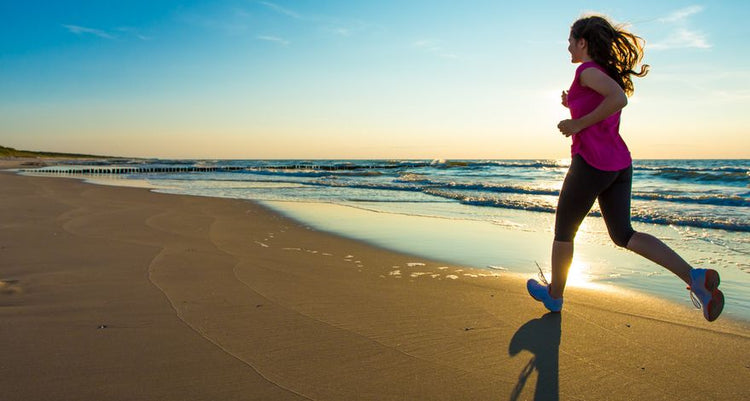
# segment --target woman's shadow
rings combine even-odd
[[[538,371],[534,400],[559,400],[559,348],[561,336],[561,313],[549,313],[539,318],[530,320],[518,329],[511,340],[509,347],[509,356],[515,356],[523,350],[530,351],[533,355],[520,374],[518,381],[509,400],[514,401],[518,399],[525,385],[527,380],[534,370]]]

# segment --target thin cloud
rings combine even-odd
[[[301,15],[291,10],[285,8],[273,3],[262,1],[258,2],[258,3],[267,7],[279,13],[290,17],[296,19],[305,19]]]
[[[177,15],[178,21],[189,26],[223,34],[232,37],[247,35],[252,28],[251,21],[252,13],[240,7],[214,7],[181,10]]]
[[[418,40],[413,43],[413,47],[442,58],[450,59],[454,59],[458,58],[458,56],[446,50],[441,46],[439,42],[432,40]]]
[[[689,17],[693,15],[697,14],[703,11],[705,7],[698,5],[694,5],[681,9],[677,10],[673,12],[669,15],[658,19],[660,22],[671,23],[680,22],[684,21]]]
[[[684,48],[710,49],[712,46],[704,32],[691,28],[689,25],[691,17],[704,11],[705,7],[698,5],[693,5],[675,11],[664,17],[657,20],[669,27],[670,31],[665,38],[652,44],[648,44],[648,50],[664,50]]]
[[[279,44],[284,46],[288,46],[291,42],[287,40],[279,37],[274,36],[262,35],[258,35],[260,36],[256,36],[256,39],[260,40]]]
[[[712,92],[712,96],[717,99],[721,101],[730,102],[735,102],[746,101],[750,100],[750,90],[735,90],[733,91],[716,91]]]
[[[254,15],[250,12],[244,9],[240,8],[234,8],[233,11],[234,16],[240,18],[248,18],[253,16]]]
[[[143,41],[148,41],[153,39],[153,37],[148,36],[141,33],[137,28],[127,27],[121,27],[116,29],[118,30],[116,31],[124,33],[128,35],[132,35],[134,37]]]
[[[377,29],[378,27],[364,21],[353,19],[344,19],[331,16],[321,15],[308,15],[300,13],[271,2],[263,1],[258,1],[257,3],[277,13],[291,18],[305,24],[310,24],[325,32],[336,36],[345,37],[349,37],[361,32],[368,30]]]
[[[69,25],[63,24],[62,26],[67,29],[72,33],[77,35],[90,34],[99,37],[107,39],[116,39],[116,37],[102,30],[91,28],[74,25]]]
[[[335,35],[347,37],[351,36],[351,30],[347,28],[325,28],[326,31]]]
[[[692,31],[684,28],[680,28],[670,33],[664,40],[647,46],[651,50],[661,50],[681,48],[693,48],[708,49],[712,47],[707,38],[706,35],[698,31]]]

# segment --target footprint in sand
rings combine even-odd
[[[11,295],[21,293],[22,291],[21,287],[18,284],[18,280],[0,280],[0,294]]]
[[[317,250],[304,249],[297,247],[285,247],[281,250],[288,251],[304,252],[312,254],[318,254],[324,256],[334,256],[330,253],[324,252],[315,251]]]

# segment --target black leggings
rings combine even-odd
[[[602,171],[591,166],[579,155],[575,155],[564,181],[560,194],[556,213],[555,230],[555,241],[572,242],[581,223],[586,216],[597,199],[610,236],[617,246],[626,247],[630,239],[635,232],[632,228],[630,221],[630,209],[632,174],[632,166],[618,171]]]

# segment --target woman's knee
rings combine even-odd
[[[612,240],[616,245],[621,247],[626,248],[630,240],[635,233],[635,232],[631,227],[627,230],[609,231],[609,235]]]

